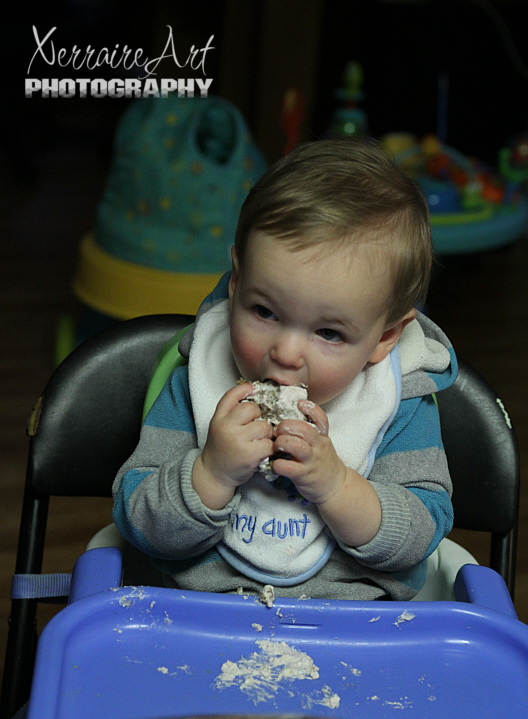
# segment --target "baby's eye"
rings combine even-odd
[[[328,342],[334,343],[343,342],[343,336],[338,331],[328,328],[323,328],[319,330],[318,329],[317,333],[322,339]]]
[[[274,314],[272,311],[261,305],[256,305],[255,307],[255,311],[258,316],[263,319],[272,319],[274,318]]]

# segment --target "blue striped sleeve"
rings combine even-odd
[[[118,491],[114,498],[113,508],[112,512],[113,520],[120,534],[130,543],[148,553],[150,549],[150,546],[140,531],[129,522],[128,515],[130,497],[145,478],[152,474],[152,471],[143,471],[135,469],[131,469],[123,475]]]
[[[399,411],[380,444],[376,455],[376,459],[392,453],[421,450],[436,447],[443,449],[439,413],[434,398],[430,396],[407,399],[401,401]]]
[[[195,426],[191,408],[191,402],[188,381],[188,365],[179,367],[171,374],[153,405],[145,418],[144,424],[152,427],[182,431],[195,434]]]

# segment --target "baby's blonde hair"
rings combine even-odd
[[[374,243],[379,251],[376,257],[389,262],[394,287],[387,300],[387,325],[397,321],[417,305],[424,304],[427,295],[433,256],[428,204],[418,185],[399,170],[376,142],[356,139],[318,140],[300,145],[272,166],[252,188],[241,209],[235,239],[238,262],[243,266],[246,245],[250,236],[259,231],[286,242],[294,250],[328,242],[354,245]]]

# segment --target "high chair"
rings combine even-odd
[[[76,566],[71,587],[69,575],[40,578],[49,496],[109,496],[116,472],[137,444],[145,395],[155,360],[161,348],[194,318],[182,315],[155,315],[122,322],[83,343],[57,368],[38,401],[29,423],[30,446],[15,576],[0,716],[9,719],[28,700],[33,672],[36,606],[43,593],[70,596],[70,605],[48,624],[40,641],[33,691],[29,717],[85,716],[76,702],[57,705],[57,698],[42,696],[67,668],[67,649],[83,637],[93,649],[98,627],[112,632],[98,645],[104,659],[94,681],[106,682],[111,652],[104,642],[129,636],[137,650],[133,627],[157,626],[154,645],[182,641],[197,662],[214,650],[226,660],[235,661],[255,651],[255,641],[294,641],[319,655],[319,671],[325,655],[348,677],[346,694],[359,683],[352,664],[354,652],[368,667],[372,652],[387,651],[387,676],[396,676],[400,641],[413,647],[411,665],[417,669],[423,658],[418,648],[439,641],[447,647],[479,646],[489,639],[490,661],[483,682],[496,670],[492,660],[507,643],[516,658],[521,650],[528,656],[528,640],[513,608],[519,484],[519,462],[515,435],[505,408],[491,386],[463,359],[456,384],[437,395],[444,442],[454,486],[455,527],[491,532],[490,568],[469,566],[476,561],[463,549],[446,539],[428,561],[428,580],[415,603],[382,602],[372,603],[277,600],[271,610],[253,598],[180,592],[150,585],[139,590],[121,586],[122,556],[114,540],[115,528],[107,528],[94,538]],[[212,704],[207,690],[201,695],[192,680],[185,691],[200,702],[177,704],[169,697],[156,707],[160,678],[178,678],[171,691],[185,685],[186,671],[158,662],[149,642],[145,660],[154,673],[151,714],[143,703],[128,714],[125,686],[119,692],[123,701],[104,704],[104,716],[138,717],[214,713],[278,713],[274,709],[342,717],[355,715],[331,706],[323,685],[299,704],[262,701],[237,706],[231,689],[219,692],[225,699]],[[360,703],[378,707],[407,708],[406,700],[386,691],[384,704],[378,703],[374,683],[364,690]],[[126,624],[110,625],[122,608],[130,610]],[[458,670],[437,680],[470,681]],[[434,706],[423,691],[412,706]],[[215,682],[210,669],[201,664],[202,681]],[[340,645],[346,648],[342,662],[329,648]],[[472,640],[462,636],[468,622],[475,627]],[[197,638],[209,636],[213,644],[205,648]],[[83,661],[94,667],[98,660],[86,654]],[[93,706],[86,704],[86,716],[95,716]],[[136,666],[129,651],[126,667]],[[509,637],[520,637],[514,651]],[[301,627],[321,628],[313,634]],[[467,718],[470,706],[462,702]],[[140,674],[128,679],[141,682]]]

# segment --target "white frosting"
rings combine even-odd
[[[261,410],[261,418],[266,420],[275,427],[282,421],[286,419],[295,419],[306,420],[306,416],[302,413],[298,407],[298,402],[302,400],[306,400],[308,395],[305,387],[294,385],[289,386],[283,385],[278,385],[269,381],[263,382],[254,382],[253,385],[254,390],[252,395],[247,398],[247,401],[251,401],[257,403]]]

